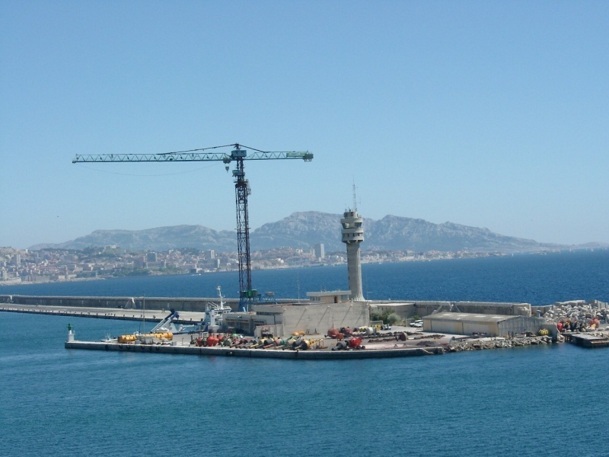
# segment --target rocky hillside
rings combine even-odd
[[[365,219],[365,239],[362,250],[370,250],[457,251],[466,250],[476,252],[528,252],[561,247],[529,240],[496,234],[486,229],[466,226],[453,223],[434,224],[423,220],[388,215],[379,220]],[[236,234],[232,231],[218,231],[201,226],[182,225],[136,231],[118,230],[99,230],[77,239],[56,245],[36,245],[32,249],[47,247],[71,249],[81,249],[92,246],[116,245],[129,250],[155,250],[162,251],[174,248],[214,249],[218,251],[236,251]],[[343,250],[340,232],[340,215],[310,211],[295,213],[279,221],[265,224],[251,232],[251,250],[261,250],[282,247],[298,247],[307,249],[318,243],[323,243],[327,252]]]
[[[379,220],[364,219],[365,237],[362,249],[369,250],[400,250],[429,251],[434,250],[451,252],[465,250],[480,252],[526,252],[557,247],[558,246],[539,243],[535,241],[496,234],[487,229],[472,227],[451,223],[435,224],[424,220],[389,215]],[[343,215],[314,212],[299,212],[280,221],[264,225],[252,233],[252,245],[259,249],[265,249],[278,246],[293,246],[308,247],[318,243],[324,243],[326,251],[345,250],[340,240],[340,220]]]
[[[288,217],[276,222],[265,224],[251,233],[251,245],[257,249],[268,249],[285,246],[307,248],[319,243],[323,243],[327,251],[344,249],[341,242],[341,234],[340,215],[310,211],[294,213]]]
[[[82,249],[94,246],[110,246],[114,245],[132,251],[141,251],[150,250],[163,251],[180,248],[215,249],[219,251],[231,251],[236,250],[236,234],[230,231],[218,231],[198,225],[181,225],[177,226],[163,227],[136,231],[122,230],[97,230],[88,235],[73,240],[58,244],[33,245],[32,249],[52,248],[69,249]]]
[[[419,219],[415,219],[392,216],[386,216],[378,221],[371,221],[367,230],[370,243],[376,249],[427,251],[433,250],[446,251],[456,251],[463,250],[485,252],[510,252],[533,251],[555,246],[551,246],[530,240],[500,235],[483,228],[470,227],[449,222],[441,224],[435,224]]]

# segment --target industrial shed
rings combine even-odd
[[[443,333],[461,335],[484,334],[491,336],[507,336],[517,333],[523,333],[529,331],[536,331],[539,325],[536,319],[519,316],[448,312],[441,312],[423,317],[423,328],[424,332]]]

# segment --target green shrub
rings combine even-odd
[[[370,320],[375,321],[381,321],[385,324],[394,325],[402,320],[402,318],[394,312],[388,309],[382,310],[376,309],[370,313]]]

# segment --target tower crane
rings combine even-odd
[[[71,163],[100,162],[185,162],[208,161],[219,161],[223,162],[228,172],[231,162],[236,163],[232,173],[235,185],[237,236],[240,302],[250,302],[258,295],[256,290],[252,288],[248,203],[248,197],[251,193],[248,181],[245,177],[244,166],[244,160],[265,160],[300,159],[309,162],[313,160],[313,154],[309,152],[287,151],[264,151],[236,143],[227,145],[156,154],[98,154],[76,155]],[[211,152],[211,150],[233,147],[232,152]],[[249,155],[247,148],[253,151]]]

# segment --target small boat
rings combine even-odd
[[[206,332],[215,333],[221,328],[224,320],[224,316],[232,312],[231,308],[225,304],[220,285],[217,288],[219,300],[219,304],[213,303],[207,303],[205,310],[205,314],[202,320],[198,324],[190,325],[182,325],[175,328],[175,324],[171,323],[174,326],[172,331],[171,327],[166,330],[171,331],[175,334]],[[174,320],[178,318],[175,317],[169,320]],[[166,319],[171,318],[170,314]]]

